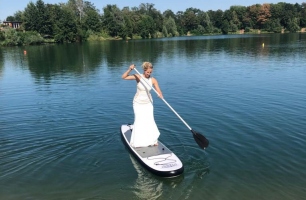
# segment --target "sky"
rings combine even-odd
[[[301,4],[306,1],[306,0],[229,0],[214,0],[210,1],[198,0],[186,0],[182,1],[178,0],[131,0],[128,1],[124,0],[86,0],[94,4],[96,8],[102,11],[102,8],[109,4],[113,5],[115,4],[121,9],[126,6],[133,7],[137,7],[142,3],[147,3],[154,4],[154,8],[160,11],[161,13],[168,9],[172,10],[175,13],[179,11],[185,11],[186,9],[191,7],[199,9],[203,11],[213,10],[215,11],[219,9],[224,10],[229,9],[232,5],[249,6],[256,4],[272,3],[275,4],[279,2],[284,2],[292,4],[296,3]],[[15,12],[24,10],[29,2],[35,3],[38,0],[0,0],[0,21],[4,21],[7,16],[13,16]],[[65,3],[69,0],[42,0],[45,4],[49,3],[52,4]]]

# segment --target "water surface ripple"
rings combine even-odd
[[[306,128],[306,66],[306,34],[239,35],[188,37],[146,40],[116,41],[106,41],[98,43],[35,46],[0,49],[0,199],[12,200],[19,199],[192,199],[228,200],[245,199],[304,199],[306,195],[306,168],[305,132]],[[134,82],[121,80],[121,75],[132,62],[140,69],[141,61],[150,60],[154,65],[154,75],[158,80],[167,101],[193,129],[206,136],[210,141],[210,146],[205,150],[200,149],[194,140],[190,131],[154,93],[155,120],[161,132],[160,140],[170,148],[184,162],[185,170],[184,175],[171,179],[166,179],[153,175],[143,168],[128,151],[121,141],[119,128],[122,124],[133,123],[132,99],[136,90]],[[27,49],[27,55],[23,55],[23,49]]]

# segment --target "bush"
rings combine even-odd
[[[282,31],[282,27],[275,27],[274,29],[273,27],[273,32],[276,33],[281,33]]]
[[[0,41],[4,41],[1,44],[4,46],[10,46],[27,45],[40,44],[44,42],[44,40],[40,34],[36,32],[21,32],[16,30],[12,28],[8,28],[4,30],[6,31],[0,31]]]
[[[38,33],[36,32],[24,32],[26,33],[21,32],[20,35],[22,39],[22,43],[26,45],[42,44],[44,41],[43,37]]]
[[[222,33],[221,29],[219,29],[215,27],[213,28],[213,32],[214,34],[221,33]]]
[[[14,46],[21,45],[22,43],[22,41],[18,33],[15,29],[9,28],[4,31],[4,35],[5,39],[3,43],[4,46]]]
[[[5,36],[3,31],[0,31],[0,41],[4,41],[5,40]]]
[[[161,32],[156,32],[156,38],[157,38],[168,37],[166,36]]]
[[[102,31],[103,32],[95,32],[91,30],[87,30],[89,31],[86,31],[85,36],[86,36],[86,40],[91,41],[100,41],[105,40],[110,38],[110,37],[107,33]]]

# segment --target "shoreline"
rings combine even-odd
[[[68,42],[62,42],[64,43],[52,41],[54,40],[52,39],[44,39],[44,41],[40,43],[27,44],[13,45],[2,45],[0,42],[0,47],[4,47],[23,46],[42,45],[54,44],[58,44],[77,43],[85,42],[104,41],[110,41],[115,40],[119,41],[120,40],[128,42],[130,40],[141,40],[142,38],[138,36],[136,36],[133,38],[128,37],[125,39],[122,38],[117,36],[118,37],[101,37],[93,35],[86,40],[82,41]],[[224,35],[233,35],[238,34],[236,35],[251,34],[273,34],[276,32],[270,32],[262,31],[258,29],[254,29],[250,31],[246,32],[245,31],[244,29],[239,30],[239,31],[226,34]],[[184,37],[189,36],[187,37],[198,36],[207,36],[218,35],[222,35],[222,33],[196,35],[189,32],[185,35],[175,36],[178,37]],[[297,33],[304,33],[306,32],[306,28],[301,28],[301,30],[296,32]],[[291,33],[290,32],[283,30],[282,30],[281,34]],[[158,37],[156,38],[148,38],[150,39],[169,38],[167,37]],[[5,39],[4,41],[1,42],[5,42]]]

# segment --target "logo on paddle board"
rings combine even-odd
[[[163,168],[168,168],[173,167],[177,165],[176,163],[168,163],[170,164],[166,164],[161,167]]]

